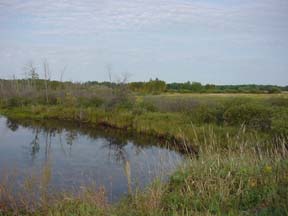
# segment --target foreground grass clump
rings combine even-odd
[[[215,154],[203,155],[199,161],[191,160],[185,169],[180,170],[172,176],[168,188],[163,197],[163,204],[169,213],[184,213],[188,215],[199,213],[205,213],[223,215],[250,215],[252,214],[287,215],[288,211],[288,188],[288,163],[287,159],[275,158],[257,158],[254,154],[246,153],[239,156],[234,153],[223,158],[223,155]]]

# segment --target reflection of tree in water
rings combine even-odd
[[[109,158],[113,158],[114,159],[118,162],[122,162],[126,160],[127,156],[127,151],[126,153],[125,146],[127,145],[127,141],[122,139],[118,139],[111,137],[107,138],[106,137],[103,147],[104,148],[108,149],[108,154]]]
[[[36,155],[39,151],[40,150],[39,135],[40,129],[38,128],[37,127],[34,131],[35,135],[33,139],[30,144],[32,148],[31,151],[32,160],[34,160],[34,159]]]
[[[51,133],[51,136],[56,137],[54,136],[63,134],[67,145],[72,146],[79,134],[82,135],[87,135],[90,139],[94,140],[99,138],[103,138],[108,140],[109,144],[104,145],[113,151],[115,149],[115,158],[119,160],[121,157],[121,146],[127,145],[129,139],[133,139],[133,148],[136,154],[139,154],[143,148],[155,144],[155,142],[146,138],[141,136],[137,137],[131,134],[123,133],[116,130],[110,130],[106,128],[105,129],[101,128],[90,128],[82,125],[76,124],[69,122],[53,120],[44,121],[22,120],[13,120],[7,119],[7,127],[9,126],[11,130],[17,130],[18,126],[21,126],[25,128],[32,129],[32,130],[38,128],[45,133]],[[115,144],[115,146],[112,145]]]
[[[129,134],[121,133],[116,130],[98,129],[86,127],[82,127],[78,125],[74,125],[70,122],[68,123],[56,121],[13,121],[7,120],[7,126],[12,130],[17,130],[19,125],[33,130],[34,137],[31,143],[31,154],[33,159],[40,151],[40,147],[42,149],[44,144],[45,159],[49,158],[51,146],[51,137],[59,136],[59,142],[63,152],[66,154],[65,148],[62,144],[62,137],[64,137],[66,143],[71,151],[73,145],[79,134],[82,135],[87,135],[90,139],[95,140],[101,138],[104,142],[103,146],[108,152],[108,157],[118,162],[124,169],[125,175],[127,179],[128,187],[128,192],[131,192],[131,174],[129,156],[128,152],[126,147],[131,137],[135,144],[131,146],[137,155],[148,145],[154,143],[154,142],[141,137],[134,137]],[[41,145],[43,138],[43,145]]]
[[[118,136],[117,138],[113,137],[105,137],[105,142],[103,146],[103,148],[109,149],[108,150],[108,154],[109,158],[112,158],[116,160],[114,161],[120,162],[124,162],[127,158],[128,157],[127,153],[125,149],[125,146],[127,146],[129,141],[126,136],[120,137]],[[135,149],[135,153],[137,156],[140,152],[141,153],[143,147],[139,145],[132,145],[133,149]]]
[[[38,153],[39,153],[40,149],[40,142],[39,133],[40,135],[41,131],[45,138],[45,159],[47,160],[49,156],[51,147],[51,138],[56,136],[57,130],[58,129],[52,128],[48,128],[32,127],[32,129],[34,136],[31,142],[30,141],[31,149],[31,153],[32,159],[33,161]]]
[[[14,120],[7,119],[6,122],[7,127],[11,130],[14,131],[18,130],[19,126],[17,123],[18,122],[12,121]]]
[[[73,130],[69,130],[68,132],[67,130],[66,137],[66,143],[70,146],[72,146],[74,141],[75,141],[78,135],[77,131]]]
[[[63,147],[61,138],[61,134],[63,131],[63,129],[56,128],[38,127],[31,127],[33,135],[34,135],[32,140],[30,143],[32,160],[34,160],[36,156],[40,151],[40,147],[44,147],[45,160],[48,160],[51,151],[52,143],[52,137],[56,137],[56,135],[60,134],[60,144],[65,153],[66,153]],[[69,130],[65,135],[65,139],[66,143],[70,146],[70,151],[72,146],[72,145],[78,135],[76,131]],[[40,137],[42,137],[41,140],[42,140],[40,143]],[[40,145],[41,142],[44,145]]]
[[[121,163],[122,164],[124,169],[124,173],[127,179],[128,192],[130,195],[132,191],[131,176],[131,170],[129,156],[126,150],[125,151],[125,146],[128,144],[126,139],[120,139],[110,138],[106,138],[107,142],[103,145],[104,148],[108,148],[108,154],[109,158],[113,157],[116,161]]]

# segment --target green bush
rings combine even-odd
[[[272,132],[274,135],[275,136],[283,135],[288,136],[288,109],[283,107],[278,107],[280,108],[275,108],[273,112],[272,125]]]
[[[6,107],[10,108],[14,107],[18,107],[22,105],[21,98],[18,98],[15,97],[8,99],[6,103]]]
[[[193,122],[194,123],[202,124],[205,123],[209,123],[222,124],[223,122],[223,112],[224,107],[220,105],[215,105],[211,106],[207,105],[201,105],[197,107],[188,112],[188,116],[190,116],[189,120]]]
[[[32,100],[28,98],[15,97],[11,97],[13,98],[9,98],[6,102],[6,105],[4,105],[5,107],[10,108],[24,106],[32,103]]]
[[[233,126],[244,124],[248,127],[253,129],[257,129],[265,131],[269,130],[271,128],[272,118],[272,113],[270,109],[262,105],[255,104],[249,103],[245,103],[247,104],[243,104],[231,107],[226,110],[223,117],[224,119],[225,124]]]
[[[77,104],[77,98],[70,93],[66,93],[64,98],[63,103],[64,105],[72,107],[70,106],[76,106]]]
[[[271,97],[271,98],[267,100],[268,104],[274,106],[283,107],[287,107],[288,109],[288,98],[280,97]]]
[[[99,98],[95,97],[91,98],[80,97],[77,102],[78,104],[78,106],[83,107],[99,107],[103,104],[103,100]]]
[[[276,93],[281,93],[281,89],[277,87],[270,87],[272,88],[268,89],[268,93],[271,94],[276,94],[274,93],[278,94]]]
[[[157,110],[157,109],[153,103],[149,102],[144,102],[143,100],[143,102],[136,104],[133,108],[133,114],[139,115],[144,113],[147,112],[156,112]]]

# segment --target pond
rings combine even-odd
[[[2,183],[6,179],[13,179],[14,183],[13,190],[17,191],[17,187],[24,186],[28,176],[41,179],[45,174],[47,178],[46,184],[49,189],[55,191],[76,191],[80,188],[87,185],[93,185],[104,188],[108,201],[113,202],[119,200],[120,197],[138,188],[142,188],[150,184],[156,177],[163,181],[167,180],[169,176],[183,160],[181,154],[173,150],[166,148],[159,144],[157,140],[151,138],[125,134],[120,131],[102,128],[93,128],[69,122],[51,121],[15,121],[0,116],[0,179]]]

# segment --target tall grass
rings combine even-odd
[[[263,141],[257,140],[257,135],[252,139],[247,139],[244,128],[238,135],[230,137],[232,143],[225,149],[219,149],[219,142],[211,132],[207,133],[206,141],[212,145],[202,145],[198,158],[191,158],[184,168],[179,170],[172,176],[169,184],[163,197],[163,204],[167,212],[172,215],[216,214],[219,215],[240,215],[263,214],[284,215],[288,214],[288,192],[287,188],[288,184],[288,161],[287,140],[283,139],[279,139],[277,144],[272,147],[268,145],[266,140]]]

